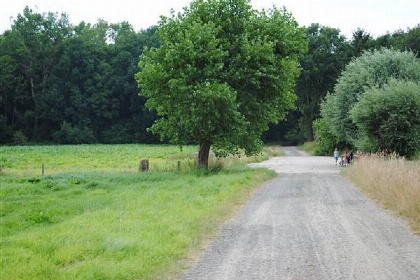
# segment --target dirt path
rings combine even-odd
[[[405,223],[383,210],[356,190],[351,184],[338,175],[339,169],[333,165],[332,158],[304,156],[293,148],[286,148],[286,155],[296,155],[271,159],[253,166],[266,166],[281,174],[278,177],[266,183],[240,211],[237,215],[223,225],[217,238],[185,274],[184,279],[331,279],[420,279],[420,237],[411,234]]]
[[[304,151],[301,151],[299,150],[295,147],[291,147],[285,146],[287,147],[281,147],[281,151],[282,149],[285,153],[285,156],[309,156],[309,154]]]

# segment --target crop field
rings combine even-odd
[[[0,279],[173,279],[178,277],[187,262],[217,230],[219,224],[233,214],[236,208],[243,203],[262,182],[274,176],[272,172],[261,169],[250,169],[232,159],[231,166],[217,171],[203,172],[177,169],[177,162],[181,161],[185,169],[194,162],[196,147],[185,147],[181,152],[177,146],[139,145],[81,145],[74,146],[0,147],[2,171],[0,178],[0,200],[1,204]],[[151,172],[138,172],[139,159],[148,158],[151,163]],[[41,164],[45,164],[45,175],[41,176]]]

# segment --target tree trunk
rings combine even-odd
[[[35,88],[33,78],[30,78],[31,94],[32,100],[33,98],[34,106],[34,125],[33,130],[34,128],[33,135],[36,135],[38,126],[38,109],[35,93]]]
[[[309,123],[308,128],[308,141],[312,142],[313,140],[314,142],[314,134],[313,130],[312,123]]]
[[[209,153],[211,144],[205,140],[204,141],[200,143],[199,148],[197,163],[197,169],[208,169],[208,165]]]

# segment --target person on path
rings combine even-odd
[[[338,162],[339,152],[337,148],[335,148],[334,153],[333,157],[334,155],[335,164],[336,166]]]
[[[349,163],[349,156],[348,151],[346,148],[344,158],[344,162],[343,166],[347,166]]]

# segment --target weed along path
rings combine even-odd
[[[310,157],[292,148],[285,148],[286,156],[272,159],[252,166],[258,167],[263,166],[274,170],[279,173],[278,177],[264,184],[247,204],[239,211],[237,215],[222,226],[217,237],[184,275],[184,279],[378,279],[420,279],[420,237],[412,234],[404,222],[382,209],[355,189],[353,185],[339,176],[339,168],[333,165],[332,158],[324,157]]]

